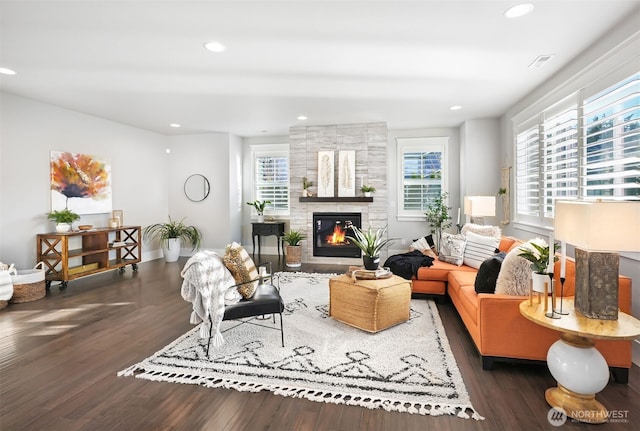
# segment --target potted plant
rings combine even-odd
[[[255,200],[252,202],[246,202],[247,205],[254,207],[257,213],[258,217],[258,222],[262,223],[263,221],[264,223],[264,211],[267,205],[272,203],[268,200],[259,201],[261,200]]]
[[[375,230],[370,226],[366,232],[356,226],[352,227],[353,236],[348,235],[347,238],[363,252],[363,261],[365,269],[370,270],[374,270],[378,269],[380,258],[380,251],[396,239],[389,239],[385,238],[388,226],[383,229],[377,229]]]
[[[52,220],[56,222],[56,232],[61,233],[68,232],[71,230],[71,226],[73,222],[80,219],[80,215],[66,208],[58,211],[53,211],[47,214],[48,219]]]
[[[375,187],[363,184],[360,189],[363,193],[365,197],[371,197],[373,193],[377,192],[376,191]]]
[[[439,252],[441,241],[443,231],[452,225],[451,218],[449,214],[450,207],[449,207],[444,203],[448,197],[448,193],[445,192],[433,198],[430,202],[425,213],[427,221],[431,227],[431,233],[435,235],[436,248]]]
[[[300,267],[301,265],[302,247],[300,243],[302,240],[306,239],[305,233],[303,233],[293,229],[283,235],[282,239],[286,244],[286,266],[291,267]]]
[[[303,197],[307,197],[311,196],[311,194],[308,189],[309,189],[309,187],[313,186],[313,182],[309,181],[308,181],[307,177],[303,177],[302,180],[303,190],[302,195]]]
[[[196,226],[188,226],[183,223],[184,219],[177,221],[172,220],[169,215],[169,222],[165,223],[159,223],[148,226],[143,230],[143,237],[145,240],[156,239],[160,240],[166,262],[175,262],[179,256],[181,247],[183,242],[191,245],[193,251],[200,247],[202,238],[202,233]]]
[[[534,291],[542,293],[544,292],[544,283],[550,281],[548,274],[550,246],[541,238],[535,238],[519,247],[519,255],[532,263],[530,266],[532,270],[533,288]],[[558,260],[558,256],[555,256],[555,252],[558,248],[558,244],[554,244],[554,262]]]

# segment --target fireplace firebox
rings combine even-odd
[[[313,212],[313,219],[314,232],[313,243],[313,255],[320,257],[336,257],[357,258],[361,257],[361,250],[346,237],[353,236],[352,227],[356,227],[361,228],[361,213],[319,212]]]

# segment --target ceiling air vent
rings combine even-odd
[[[532,68],[539,68],[545,65],[553,56],[554,55],[540,55],[527,67]]]

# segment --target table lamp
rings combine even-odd
[[[484,224],[484,216],[495,216],[495,203],[496,201],[495,196],[464,196],[464,213],[471,217],[471,223]]]
[[[574,308],[586,317],[597,319],[618,320],[618,295],[619,251],[640,251],[640,201],[595,201],[573,200],[572,201],[555,201],[554,228],[556,239],[575,245],[576,274]]]

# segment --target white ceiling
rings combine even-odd
[[[0,76],[1,90],[43,101],[96,116],[164,134],[227,132],[241,136],[286,135],[290,126],[386,121],[391,129],[459,126],[466,119],[498,116],[593,43],[640,4],[640,0],[528,0],[536,6],[532,14],[508,21],[502,13],[519,0],[327,1],[52,1],[2,1],[0,13],[0,66],[16,70],[17,76]],[[218,55],[204,50],[203,43],[215,39],[227,45],[227,51]],[[540,69],[527,68],[537,56],[552,53],[554,58]],[[450,105],[463,105],[461,111],[449,111]],[[170,122],[183,124],[181,129],[169,128]],[[304,113],[309,120],[296,119]]]

